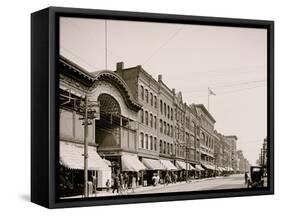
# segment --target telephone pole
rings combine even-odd
[[[85,105],[84,127],[84,161],[84,196],[87,197],[88,197],[88,97],[89,96],[85,95]]]

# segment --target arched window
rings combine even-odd
[[[167,111],[167,118],[170,118],[170,108],[168,104]]]
[[[140,112],[141,123],[144,123],[144,110],[142,108]]]
[[[144,100],[144,88],[145,87],[141,86],[141,99]]]
[[[140,136],[140,140],[141,148],[144,148],[144,135],[141,131]]]
[[[148,89],[146,89],[145,92],[146,103],[148,103],[149,100]]]
[[[160,120],[160,131],[162,134],[163,130],[163,122],[161,118]]]
[[[148,111],[145,111],[145,124],[148,125]]]
[[[150,114],[150,127],[154,128],[153,127],[153,116],[151,112]]]
[[[153,95],[154,94],[150,93],[150,103],[152,107],[153,105]]]
[[[148,141],[148,136],[149,135],[145,134],[145,146],[146,144],[145,148],[148,149],[148,145],[149,139]]]

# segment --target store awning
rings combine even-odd
[[[84,151],[84,146],[80,144],[78,144],[67,142],[61,141],[60,144],[60,163],[64,166],[70,169],[84,170],[84,155],[83,157]],[[88,146],[88,170],[110,170],[110,168],[102,158],[98,154],[93,146]]]
[[[200,171],[204,171],[205,170],[200,164],[196,164],[195,166],[195,170]]]
[[[166,170],[166,168],[161,164],[159,160],[144,158],[142,158],[142,163],[146,166],[148,170]]]
[[[205,167],[207,169],[211,170],[215,170],[215,166],[210,164],[204,163],[202,163],[203,167]]]
[[[137,156],[138,155],[123,155],[121,159],[122,161],[122,171],[128,171],[139,172],[141,170],[145,170],[146,168],[139,160]]]
[[[105,163],[109,166],[111,166],[111,162],[109,160],[103,159]]]
[[[186,162],[180,161],[179,161],[177,159],[176,164],[179,169],[184,169],[185,171],[187,166],[187,170],[190,170],[188,171],[193,170],[195,169],[191,164],[187,162],[187,165]]]
[[[166,170],[178,170],[176,166],[174,166],[174,165],[171,161],[162,159],[160,159],[160,163],[164,166]]]

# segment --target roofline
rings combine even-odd
[[[238,140],[238,137],[235,135],[228,135],[224,137],[229,138],[235,138],[235,140]]]
[[[214,118],[206,108],[203,104],[195,104],[195,107],[198,107],[203,109],[203,110],[213,122],[214,123],[216,123],[216,120]]]

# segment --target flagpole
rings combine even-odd
[[[210,90],[208,86],[208,111],[210,111]]]

